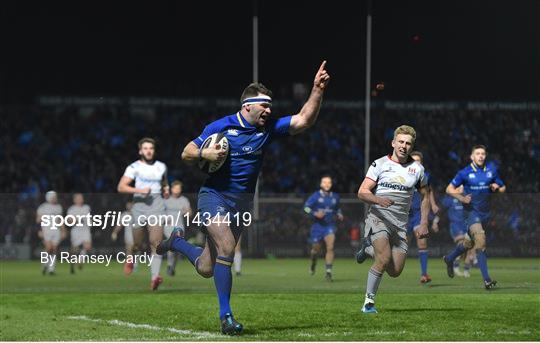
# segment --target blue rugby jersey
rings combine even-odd
[[[448,195],[445,195],[442,200],[441,203],[443,207],[446,210],[449,221],[458,225],[464,225],[463,204],[458,200]]]
[[[341,213],[340,204],[340,200],[339,195],[333,192],[326,193],[320,190],[313,193],[307,200],[304,205],[304,211],[311,216],[315,223],[320,224],[324,226],[334,226],[335,224],[336,215]],[[314,218],[314,214],[320,210],[322,210],[325,212],[325,216],[321,219]]]
[[[276,119],[270,117],[264,127],[258,128],[248,123],[239,112],[219,119],[207,125],[199,137],[193,141],[199,148],[206,138],[215,133],[222,133],[227,137],[229,144],[229,154],[225,162],[219,170],[209,175],[203,186],[233,197],[239,197],[241,193],[253,196],[255,189],[257,178],[261,168],[264,154],[264,149],[271,143],[274,138],[283,137],[289,134],[290,121],[292,116],[287,116]]]
[[[471,204],[464,204],[464,209],[467,211],[473,211],[484,216],[488,216],[490,208],[490,193],[492,193],[490,186],[493,182],[502,187],[504,184],[498,174],[498,171],[496,167],[493,163],[488,163],[483,167],[481,168],[472,163],[459,171],[451,182],[454,187],[464,186],[464,195],[472,195]]]

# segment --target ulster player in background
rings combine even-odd
[[[118,192],[129,194],[133,194],[133,202],[132,211],[134,224],[133,228],[134,246],[134,252],[140,249],[144,236],[143,226],[148,226],[149,238],[152,253],[151,276],[151,289],[156,290],[163,281],[162,277],[159,274],[162,258],[160,255],[156,255],[156,247],[163,237],[163,227],[158,225],[155,226],[147,225],[147,220],[151,217],[158,218],[164,215],[165,207],[162,195],[168,196],[169,189],[167,178],[167,168],[165,164],[155,159],[155,151],[156,143],[154,139],[148,138],[142,138],[138,144],[140,159],[134,162],[127,167],[118,185]],[[135,187],[129,185],[135,181]]]
[[[410,156],[416,137],[415,129],[405,124],[395,129],[392,143],[393,153],[378,159],[371,165],[358,191],[358,198],[369,205],[368,214],[365,221],[365,238],[361,248],[357,254],[357,262],[362,264],[369,254],[374,257],[374,262],[368,274],[366,291],[364,304],[362,308],[362,313],[377,313],[375,306],[375,297],[384,272],[393,277],[398,277],[403,270],[408,249],[407,238],[407,228],[409,213],[414,192],[416,187],[422,196],[421,205],[421,216],[418,229],[413,232],[419,240],[428,236],[428,217],[430,205],[429,194],[429,189],[424,173],[424,167]]]

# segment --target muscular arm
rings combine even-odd
[[[389,199],[377,196],[373,194],[373,190],[376,186],[376,182],[371,179],[366,177],[360,186],[357,195],[360,200],[365,203],[370,204],[376,204],[384,207],[388,207],[394,203]]]
[[[182,159],[186,164],[190,165],[194,165],[199,162],[200,158],[210,161],[216,161],[223,158],[226,158],[226,153],[220,149],[218,149],[219,145],[217,143],[214,147],[210,147],[203,149],[201,153],[199,148],[195,143],[191,142],[187,144],[182,153]]]
[[[289,132],[292,136],[299,133],[314,125],[318,116],[322,101],[324,91],[329,81],[330,77],[325,69],[326,61],[323,61],[315,77],[313,88],[308,99],[298,114],[292,116],[290,124]]]
[[[468,200],[467,197],[462,195],[453,184],[450,183],[447,187],[446,189],[446,193],[456,199],[463,203],[467,203]],[[469,200],[470,202],[470,197]]]
[[[294,135],[300,133],[305,130],[314,125],[318,117],[319,112],[322,101],[323,95],[323,90],[313,87],[310,95],[307,101],[302,108],[298,114],[292,116],[290,125],[289,134]]]
[[[366,177],[360,186],[357,195],[360,200],[365,203],[370,204],[377,204],[378,202],[378,198],[374,195],[372,191],[373,189],[376,185],[375,181],[372,180]]]
[[[181,157],[184,162],[189,165],[195,165],[199,160],[199,149],[195,143],[191,142],[189,142],[185,147],[182,153]]]
[[[423,225],[428,225],[428,221],[429,213],[431,205],[431,199],[432,193],[430,187],[426,186],[424,186],[419,189],[421,196],[422,194],[421,209],[421,220],[420,224]]]
[[[437,214],[438,213],[440,208],[439,207],[436,202],[435,196],[435,192],[434,192],[432,187],[430,185],[429,190],[429,198],[431,211],[435,214]]]
[[[129,194],[134,194],[138,193],[143,194],[147,194],[150,192],[150,188],[140,189],[130,186],[130,185],[133,181],[134,180],[126,176],[122,176],[117,187],[117,191],[120,193]]]

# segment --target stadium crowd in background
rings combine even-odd
[[[3,162],[0,166],[1,185],[9,212],[0,214],[4,230],[0,238],[3,242],[8,234],[12,241],[28,240],[31,230],[25,222],[34,216],[31,209],[41,202],[46,191],[53,189],[60,194],[77,192],[92,193],[87,199],[94,211],[110,209],[111,205],[95,194],[111,194],[107,197],[121,210],[126,199],[115,195],[116,183],[125,166],[137,158],[136,143],[143,136],[156,137],[159,155],[169,166],[169,180],[179,179],[184,181],[184,194],[194,194],[206,176],[197,169],[184,166],[180,160],[181,148],[201,131],[203,123],[213,120],[218,113],[234,112],[235,108],[216,107],[174,108],[170,107],[132,108],[121,106],[87,107],[81,106],[54,107],[40,106],[2,109],[2,115],[10,115],[10,128],[2,127],[0,154]],[[540,176],[540,125],[538,115],[532,111],[507,112],[500,110],[437,110],[427,111],[411,110],[375,109],[372,114],[371,133],[371,157],[382,155],[389,152],[394,127],[404,123],[414,126],[418,133],[418,148],[426,158],[426,169],[431,172],[433,186],[440,197],[456,171],[469,161],[470,146],[479,143],[488,146],[488,159],[500,165],[500,173],[505,179],[513,207],[496,213],[490,224],[504,230],[490,230],[491,240],[507,239],[530,243],[540,241],[534,226],[535,217],[528,215],[540,206]],[[304,198],[317,186],[321,175],[327,173],[334,177],[334,191],[353,198],[364,175],[364,110],[333,107],[323,107],[317,124],[313,129],[301,135],[301,139],[286,139],[273,143],[268,150],[263,167],[260,188],[262,197],[275,195]],[[275,206],[264,211],[275,211],[276,215],[265,213],[270,229],[264,232],[273,241],[304,242],[309,225],[299,205],[297,209],[293,206]],[[344,206],[346,220],[337,236],[338,243],[347,241],[349,228],[357,224]],[[278,116],[291,111],[277,106],[272,113]],[[493,204],[502,208],[507,201],[502,199]],[[433,240],[448,241],[448,236],[440,235]]]

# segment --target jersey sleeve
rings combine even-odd
[[[307,199],[304,205],[304,212],[312,216],[313,214],[314,208],[315,203],[316,205],[317,196],[316,198],[316,193],[314,193]]]
[[[421,188],[429,185],[429,174],[423,169],[422,169],[418,179],[418,181],[416,185],[417,189],[419,189]]]
[[[381,169],[380,163],[377,163],[377,161],[374,161],[369,167],[365,177],[375,182],[377,182],[378,179],[380,175]]]
[[[222,131],[222,127],[220,119],[211,123],[205,127],[203,131],[197,138],[192,141],[197,147],[200,147],[204,141],[205,140],[211,135],[215,133],[218,133]]]
[[[456,188],[460,186],[464,183],[464,180],[462,171],[459,171],[453,179],[452,178],[451,184]]]
[[[335,196],[336,198],[336,212],[338,215],[342,215],[342,213],[340,205],[340,199],[339,195],[336,194]]]
[[[289,135],[289,131],[291,119],[293,117],[290,115],[279,118],[271,123],[270,128],[270,133],[275,137],[285,137]]]
[[[131,164],[125,169],[124,176],[128,177],[133,180],[136,178],[136,170],[134,164],[135,163]]]
[[[498,185],[501,187],[505,186],[503,181],[500,177],[498,170],[496,169],[494,172],[493,177],[493,181]]]

